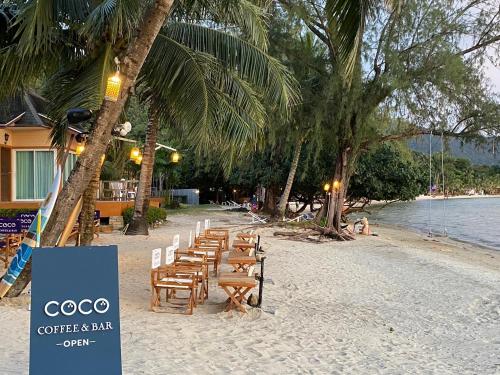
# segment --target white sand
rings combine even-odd
[[[272,283],[266,283],[264,291],[264,310],[275,310],[275,314],[253,310],[246,315],[222,313],[225,296],[212,280],[208,304],[196,309],[193,316],[152,313],[148,309],[150,295],[149,276],[151,249],[170,244],[174,233],[181,233],[181,245],[187,245],[187,235],[198,219],[212,218],[212,226],[250,221],[239,213],[205,212],[197,215],[173,215],[168,225],[153,231],[149,237],[133,237],[117,235],[102,235],[97,244],[118,244],[120,252],[122,353],[124,374],[189,374],[193,373],[276,374],[417,374],[500,374],[500,254],[456,243],[428,241],[416,234],[394,229],[376,228],[381,237],[365,237],[352,242],[312,244],[281,240],[272,236],[273,228],[259,229],[268,256],[265,273]],[[29,316],[26,298],[0,302],[0,374],[26,374],[28,365],[28,336]]]

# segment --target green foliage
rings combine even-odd
[[[149,207],[147,213],[147,220],[148,224],[152,226],[154,224],[159,221],[164,221],[167,217],[167,213],[166,209],[162,208],[153,207]],[[126,209],[122,213],[125,225],[131,222],[134,212],[134,208],[130,207]]]
[[[362,199],[386,201],[397,200],[411,200],[425,191],[427,183],[426,182],[425,169],[422,169],[409,152],[397,144],[384,144],[374,150],[361,156],[356,168],[355,172],[351,178],[348,193],[348,199],[354,201]]]
[[[18,214],[31,212],[35,211],[32,209],[0,209],[0,217],[16,217]]]
[[[436,185],[436,193],[443,194],[443,170],[444,174],[445,190],[447,195],[458,195],[467,194],[470,190],[474,190],[478,193],[482,191],[486,194],[498,194],[500,191],[500,166],[483,166],[473,165],[470,160],[462,158],[454,158],[445,153],[443,161],[440,153],[432,154],[432,185]],[[414,153],[414,157],[420,166],[427,180],[426,187],[429,183],[429,159],[428,155],[419,153]],[[426,193],[425,189],[422,193]]]

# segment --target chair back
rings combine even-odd
[[[201,228],[201,223],[199,220],[196,225],[195,238],[195,239],[199,237],[200,236]]]
[[[192,230],[190,230],[189,235],[188,244],[188,248],[191,248],[192,246]]]
[[[181,235],[177,234],[173,237],[173,246],[175,250],[179,249],[180,241],[180,236]]]
[[[176,248],[175,246],[171,246],[166,248],[166,259],[165,263],[166,265],[170,265],[174,263],[175,259],[175,253],[178,248],[178,247]]]
[[[161,264],[161,256],[162,250],[161,248],[157,248],[157,249],[152,250],[152,269],[157,269]]]

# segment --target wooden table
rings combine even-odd
[[[250,243],[246,241],[234,241],[232,246],[235,251],[245,252],[246,251],[249,249],[254,249],[255,247],[255,243]]]
[[[247,272],[250,266],[254,265],[256,264],[256,260],[255,256],[239,255],[241,254],[235,253],[230,253],[228,257],[227,262],[229,264],[234,268],[236,272]]]
[[[227,300],[227,305],[225,311],[229,311],[235,308],[239,309],[241,312],[246,313],[246,309],[242,304],[242,302],[246,302],[247,298],[246,296],[250,290],[254,288],[258,284],[253,276],[248,276],[242,275],[240,276],[229,276],[220,277],[219,280],[218,285],[224,289],[229,298]]]

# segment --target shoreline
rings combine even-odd
[[[490,269],[495,270],[500,270],[500,254],[499,250],[486,246],[449,237],[440,236],[428,237],[427,234],[416,229],[397,225],[378,223],[374,223],[369,225],[377,230],[381,229],[381,234],[389,236],[394,243],[403,243],[409,239],[418,241],[421,245],[432,244],[429,248],[420,248],[419,250],[423,252],[435,250],[439,250],[444,254],[469,262],[478,262]]]
[[[432,200],[437,199],[435,200],[450,199],[477,199],[496,198],[500,198],[500,195],[482,195],[476,194],[478,195],[461,195],[444,197],[443,195],[437,195],[431,196],[425,195],[421,195],[415,198],[415,200]]]
[[[399,230],[403,233],[411,233],[419,235],[422,239],[428,241],[435,240],[443,243],[447,243],[451,245],[461,246],[465,245],[473,251],[477,249],[485,250],[493,253],[494,254],[500,255],[500,248],[498,248],[460,239],[449,235],[445,236],[438,232],[433,232],[433,236],[429,237],[425,231],[414,227],[397,224],[384,223],[373,221],[370,225],[370,227],[380,227],[388,229],[391,228],[395,228]]]

